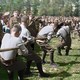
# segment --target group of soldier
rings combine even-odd
[[[19,13],[18,11],[14,11],[12,15],[8,12],[4,13],[5,14],[0,14],[0,43],[2,52],[1,50],[0,55],[0,62],[1,64],[6,70],[7,71],[9,80],[13,80],[13,77],[14,71],[18,71],[18,78],[19,80],[23,80],[24,76],[24,74],[29,75],[31,74],[30,67],[33,60],[36,64],[37,68],[39,72],[39,76],[42,77],[49,77],[50,75],[50,74],[43,72],[42,65],[43,64],[47,63],[46,62],[45,60],[47,52],[48,53],[50,53],[50,65],[52,66],[56,66],[54,59],[54,56],[55,50],[49,43],[51,39],[55,37],[59,39],[59,42],[57,46],[58,55],[62,56],[61,49],[65,48],[65,55],[68,56],[69,54],[69,50],[71,49],[71,45],[72,39],[71,34],[74,34],[76,32],[78,33],[79,41],[80,39],[80,21],[78,17],[62,17],[44,16],[32,16],[31,14],[27,15],[23,13]],[[34,47],[35,44],[38,44],[43,52],[42,55],[42,59],[38,54],[34,53],[37,52],[33,50],[35,50]],[[20,56],[24,56],[26,60],[26,63],[17,59],[18,55]]]

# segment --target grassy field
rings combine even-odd
[[[78,39],[73,39],[72,42],[72,47],[71,45],[72,49],[73,50],[70,50],[69,56],[65,56],[65,52],[63,49],[62,52],[63,56],[61,56],[57,55],[57,50],[55,50],[55,55],[54,59],[55,61],[58,65],[58,67],[56,68],[52,68],[54,67],[50,66],[49,61],[49,55],[48,53],[46,59],[47,63],[43,65],[43,68],[44,72],[50,73],[52,75],[48,78],[42,78],[38,77],[38,71],[34,63],[33,64],[31,67],[31,70],[33,74],[30,76],[29,77],[25,76],[24,75],[24,80],[80,80],[80,41],[76,40]],[[0,79],[1,80],[7,80],[7,76],[5,71],[1,66],[0,69],[0,77],[3,79]],[[54,39],[52,39],[50,44],[51,44],[55,49],[58,41],[59,40]],[[15,79],[13,80],[18,80],[16,78],[16,74],[15,76]],[[41,51],[39,55],[41,56]]]

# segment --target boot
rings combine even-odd
[[[45,50],[42,54],[42,64],[45,64],[46,63],[45,59],[46,55],[47,52]]]
[[[23,76],[24,70],[20,70],[22,71],[18,71],[18,80],[23,80]]]
[[[54,52],[51,52],[50,57],[50,65],[55,68],[57,68],[58,65],[54,62]]]
[[[58,55],[62,56],[60,55],[62,55],[61,52],[61,48],[59,47],[57,48],[58,52]]]
[[[51,52],[50,55],[50,64],[53,64],[54,62],[54,52]]]
[[[69,49],[67,47],[66,52],[66,54],[64,55],[68,56],[69,54]]]
[[[7,71],[9,80],[14,80],[14,73],[12,71],[8,70]]]
[[[40,61],[39,63],[36,63],[38,70],[40,75],[38,76],[43,77],[49,77],[50,75],[46,73],[44,73],[42,69],[42,65]]]
[[[27,61],[26,68],[26,72],[25,73],[26,75],[30,75],[31,73],[30,68],[30,64],[31,66],[32,61]]]

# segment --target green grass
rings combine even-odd
[[[72,47],[71,45],[72,49],[71,51],[70,49],[69,56],[65,56],[65,52],[63,49],[62,52],[63,56],[61,56],[57,55],[57,50],[55,50],[55,55],[54,59],[55,61],[59,66],[56,68],[52,68],[54,67],[50,66],[49,61],[49,54],[47,54],[46,59],[46,61],[47,63],[43,65],[43,68],[44,72],[50,73],[52,75],[48,78],[42,78],[38,77],[38,71],[34,63],[34,61],[31,67],[31,70],[33,74],[29,77],[24,76],[24,80],[80,80],[80,41],[76,40],[78,39],[73,39],[72,42]],[[0,77],[2,78],[3,76],[3,79],[1,80],[7,80],[7,76],[5,71],[1,66],[0,68]],[[56,39],[52,39],[50,43],[52,46],[53,47],[56,49],[56,47],[58,40],[55,38]],[[38,51],[40,55],[41,57],[41,52]],[[13,80],[17,80],[15,77],[15,79]],[[38,49],[38,45],[37,48],[35,49]],[[16,74],[15,76],[16,77]]]

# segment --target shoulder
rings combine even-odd
[[[2,41],[6,41],[10,39],[11,35],[8,33],[7,33],[3,36]]]
[[[10,33],[6,33],[3,37],[8,37],[9,36],[10,38],[11,34]]]

